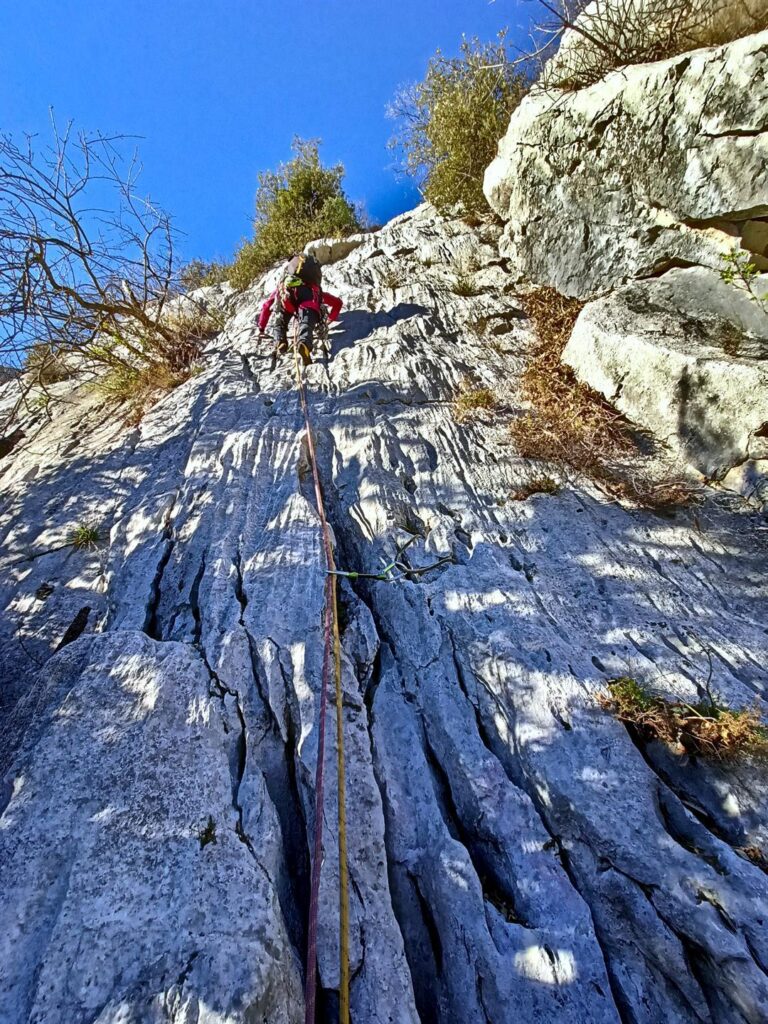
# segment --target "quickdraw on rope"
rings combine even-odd
[[[311,877],[305,993],[305,1024],[315,1024],[317,976],[317,924],[322,845],[324,782],[325,719],[330,668],[331,638],[333,646],[337,740],[339,896],[340,975],[339,992],[339,1024],[349,1024],[349,914],[344,745],[343,729],[341,655],[337,594],[337,579],[330,528],[326,517],[310,419],[304,379],[299,357],[297,324],[294,331],[294,358],[298,390],[306,428],[309,459],[312,471],[318,512],[321,522],[327,566],[325,613],[325,639],[319,715],[318,752],[316,784],[315,828]]]
[[[378,573],[371,573],[333,569],[328,571],[328,575],[347,578],[352,580],[363,579],[374,580],[389,583],[395,583],[405,579],[411,579],[453,562],[452,557],[444,557],[429,565],[421,567],[413,567],[403,560],[404,551],[419,537],[411,536],[406,542],[397,546],[396,553],[394,560],[388,563],[382,557],[383,569]],[[393,575],[393,570],[397,570],[400,575]]]

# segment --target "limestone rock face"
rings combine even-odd
[[[767,686],[765,556],[752,517],[711,496],[704,509],[664,518],[609,502],[587,482],[564,481],[561,492],[512,501],[511,494],[544,470],[515,455],[507,426],[523,407],[517,385],[532,333],[498,258],[494,231],[479,234],[421,208],[390,223],[326,270],[327,287],[346,301],[328,364],[308,368],[308,394],[324,492],[341,568],[375,572],[405,539],[412,569],[446,559],[439,568],[392,584],[347,580],[340,584],[351,884],[352,1019],[358,1024],[706,1022],[759,1023],[768,1004],[765,857],[768,815],[764,769],[750,763],[702,765],[633,740],[594,700],[609,678],[625,674],[695,703],[708,679],[725,700],[749,705]],[[0,797],[0,1019],[16,1024],[255,1024],[300,1021],[322,657],[325,562],[293,365],[257,348],[257,315],[269,278],[237,300],[224,331],[209,344],[201,373],[168,395],[133,427],[93,392],[68,392],[22,419],[23,435],[0,463],[0,583],[4,781]],[[318,955],[322,1013],[332,1020],[338,976],[335,739],[330,712]],[[451,401],[462,380],[497,391],[498,409],[474,421],[456,423]],[[84,519],[98,524],[104,542],[92,550],[67,547],[68,532]],[[458,267],[472,267],[475,296],[454,293]]]
[[[337,262],[351,253],[365,241],[365,234],[357,234],[341,239],[320,239],[313,242],[306,247],[305,251],[315,256],[321,265],[329,265]]]
[[[677,265],[702,264],[717,269],[721,255],[738,243],[752,250],[761,269],[768,269],[766,222],[768,215],[768,124],[766,116],[768,69],[768,32],[759,33],[716,48],[699,50],[653,64],[630,66],[574,93],[534,90],[513,114],[497,156],[486,172],[485,193],[492,207],[506,223],[502,248],[521,277],[582,297],[604,292],[633,278],[653,275]]]
[[[763,450],[762,432],[768,432],[768,316],[747,293],[723,282],[717,273],[701,268],[671,271],[659,279],[635,283],[588,304],[581,313],[562,357],[584,381],[601,392],[615,407],[671,445],[708,477],[722,477]],[[743,484],[753,491],[759,466],[752,466]],[[753,285],[759,295],[768,288],[768,274]]]

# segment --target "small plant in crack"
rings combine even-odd
[[[457,422],[463,423],[473,419],[482,411],[491,411],[497,408],[498,402],[493,392],[487,387],[473,385],[469,380],[465,379],[461,383],[453,403],[453,413]]]
[[[558,494],[560,490],[560,486],[552,477],[545,475],[534,477],[510,493],[510,499],[514,501],[523,501],[535,494],[540,493],[554,495]]]
[[[470,334],[478,340],[483,340],[488,330],[491,319],[489,315],[481,315],[470,319],[466,322],[466,327]]]
[[[759,707],[745,708],[730,708],[709,691],[707,699],[694,704],[668,699],[654,694],[633,678],[625,676],[611,680],[606,691],[597,696],[598,703],[626,724],[637,737],[645,741],[659,740],[683,752],[703,757],[729,759],[747,754],[762,758],[768,757],[768,729],[763,725]]]
[[[200,844],[200,848],[202,849],[209,844],[216,843],[216,824],[213,818],[209,815],[206,825],[198,834],[198,839]]]
[[[452,290],[454,294],[460,297],[473,297],[479,294],[479,290],[472,274],[464,272],[457,272],[454,276],[452,284]]]
[[[68,542],[72,547],[79,550],[84,549],[89,550],[93,550],[101,544],[102,540],[101,532],[98,526],[91,523],[80,523],[70,531]]]
[[[720,343],[725,354],[731,357],[737,357],[745,340],[745,333],[733,323],[725,322],[720,333]]]
[[[755,263],[751,261],[747,253],[735,246],[730,252],[720,256],[721,262],[720,277],[724,282],[747,292],[751,300],[757,304],[768,315],[768,293],[758,293],[755,286],[760,273]]]
[[[387,263],[380,271],[379,279],[382,286],[394,291],[402,284],[403,279],[399,268],[395,264]]]

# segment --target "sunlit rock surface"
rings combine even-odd
[[[721,256],[739,243],[752,252],[761,270],[768,270],[768,127],[766,123],[768,32],[761,32],[720,47],[697,50],[670,59],[616,70],[592,86],[574,92],[534,89],[513,114],[496,158],[485,173],[485,193],[493,209],[507,223],[501,246],[518,275],[578,297],[605,292],[633,278],[655,275],[675,266],[700,264],[718,269]]]
[[[703,268],[673,269],[658,279],[633,283],[589,304],[583,310],[562,356],[582,380],[598,390],[624,414],[662,439],[707,477],[726,478],[731,470],[751,464],[738,489],[746,496],[760,498],[768,483],[768,311],[746,291],[722,281],[716,272]],[[754,296],[761,295],[768,287],[768,274],[754,280]]]
[[[768,1003],[767,878],[753,856],[767,841],[765,771],[752,764],[702,766],[652,746],[639,748],[594,699],[609,678],[625,674],[693,703],[709,683],[725,700],[748,706],[768,680],[764,535],[758,519],[713,492],[702,507],[666,518],[611,502],[585,480],[563,480],[560,493],[511,501],[511,493],[543,470],[516,455],[506,428],[522,407],[517,383],[533,337],[498,256],[496,231],[474,232],[422,208],[393,222],[326,270],[326,286],[346,301],[328,365],[309,368],[308,387],[323,485],[341,568],[374,571],[409,537],[412,566],[450,559],[441,569],[395,584],[346,582],[341,585],[352,922],[352,1018],[355,1022],[760,1023]],[[0,581],[4,779],[0,802],[0,1020],[13,1024],[302,1022],[302,989],[322,645],[324,556],[291,360],[270,371],[268,351],[257,342],[256,314],[271,278],[247,294],[205,355],[202,372],[160,402],[135,428],[95,394],[58,384],[50,410],[32,409],[19,421],[23,434],[0,462]],[[319,944],[322,1019],[333,1020],[338,972],[335,740],[330,716]],[[477,421],[457,425],[451,399],[464,378],[497,391],[500,407]],[[104,543],[91,550],[64,546],[80,522],[98,524]],[[452,288],[469,266],[478,295],[460,298]]]

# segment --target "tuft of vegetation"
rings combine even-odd
[[[492,317],[488,315],[480,315],[470,319],[466,323],[467,330],[478,340],[483,340],[486,336]]]
[[[746,337],[745,332],[740,329],[736,324],[729,322],[723,322],[719,338],[720,344],[725,354],[733,358],[738,356]]]
[[[464,380],[460,385],[457,395],[453,403],[453,411],[455,420],[460,423],[465,423],[475,418],[480,411],[491,411],[497,408],[498,402],[492,391],[486,387],[473,385],[469,380]]]
[[[553,0],[543,4],[554,17],[553,23],[539,27],[539,32],[551,41],[560,36],[565,28],[572,29],[566,46],[545,69],[542,82],[548,87],[573,90],[594,84],[611,71],[630,65],[667,59],[698,48],[721,45],[768,27],[768,6],[761,0],[721,0],[720,4],[707,0],[593,0],[586,11],[588,0]]]
[[[35,342],[27,351],[24,359],[23,370],[33,378],[34,384],[43,385],[48,385],[68,379],[73,375],[72,369],[67,365],[60,352],[53,345],[40,342]]]
[[[202,849],[209,844],[216,843],[216,823],[210,814],[206,824],[197,836],[200,844],[200,848]]]
[[[378,276],[380,284],[384,287],[394,291],[403,283],[403,276],[396,263],[387,261],[379,272]]]
[[[130,404],[127,420],[134,425],[139,422],[144,411],[160,397],[199,373],[198,361],[205,341],[216,335],[223,327],[222,319],[216,312],[206,309],[181,307],[166,314],[164,321],[170,340],[163,353],[164,358],[135,364],[115,359],[106,373],[99,376],[94,385],[97,390],[114,401]],[[105,348],[100,359],[109,364],[110,348]],[[119,347],[120,339],[114,338],[112,343]]]
[[[736,848],[736,851],[740,853],[752,863],[768,874],[768,858],[761,848],[755,845],[749,845],[741,848]]]
[[[521,379],[522,394],[531,404],[531,410],[516,419],[509,429],[520,455],[571,467],[591,477],[615,497],[627,499],[644,506],[661,510],[690,503],[695,496],[695,488],[683,478],[671,473],[662,478],[653,479],[647,473],[627,470],[622,464],[641,455],[636,432],[629,422],[596,391],[578,380],[573,370],[562,362],[561,356],[583,304],[578,300],[566,297],[551,288],[541,288],[523,297],[523,305],[536,330],[537,344]]]
[[[464,270],[460,270],[455,273],[452,284],[452,290],[454,294],[460,297],[473,297],[480,293],[475,282],[474,275]]]
[[[328,168],[321,164],[319,154],[319,140],[303,140],[296,138],[293,144],[294,158],[276,170],[259,173],[255,204],[254,239],[244,243],[236,255],[231,269],[230,282],[238,289],[246,288],[275,263],[303,250],[307,243],[319,237],[344,237],[362,230],[356,211],[343,191],[344,166],[340,163]]]
[[[98,379],[95,385],[96,389],[107,397],[119,403],[129,403],[137,414],[136,423],[140,419],[140,415],[155,399],[179,386],[192,375],[192,367],[187,371],[175,372],[162,362],[138,368],[121,366],[116,366]]]
[[[510,495],[510,499],[514,501],[523,501],[535,494],[540,493],[555,495],[559,493],[560,489],[560,485],[550,476],[545,475],[535,477],[525,483],[513,491]]]
[[[758,293],[755,286],[760,273],[755,263],[750,260],[749,255],[738,247],[734,247],[730,252],[720,256],[721,262],[720,276],[723,281],[746,292],[749,296],[750,300],[758,305],[762,311],[768,314],[768,292]]]
[[[69,533],[68,544],[78,550],[84,549],[89,550],[94,549],[100,545],[102,540],[101,533],[97,525],[89,523],[80,523]]]
[[[762,723],[758,707],[732,709],[713,698],[694,704],[669,700],[653,694],[633,678],[625,676],[609,681],[607,691],[597,696],[599,704],[625,723],[644,741],[658,740],[697,756],[728,759],[746,754],[762,757],[768,756],[768,730]]]
[[[446,57],[439,49],[429,62],[425,78],[420,82],[400,90],[387,112],[399,124],[389,146],[400,151],[402,170],[419,182],[425,197],[441,211],[459,205],[467,216],[488,215],[488,206],[482,187],[485,170],[496,154],[497,144],[506,131],[510,116],[527,91],[528,79],[508,60],[504,32],[495,42],[483,43],[476,39],[463,39],[458,57]]]
[[[198,259],[194,259],[181,268],[179,275],[179,281],[184,291],[189,292],[202,287],[225,283],[229,280],[232,270],[230,265],[215,261],[208,262]]]

